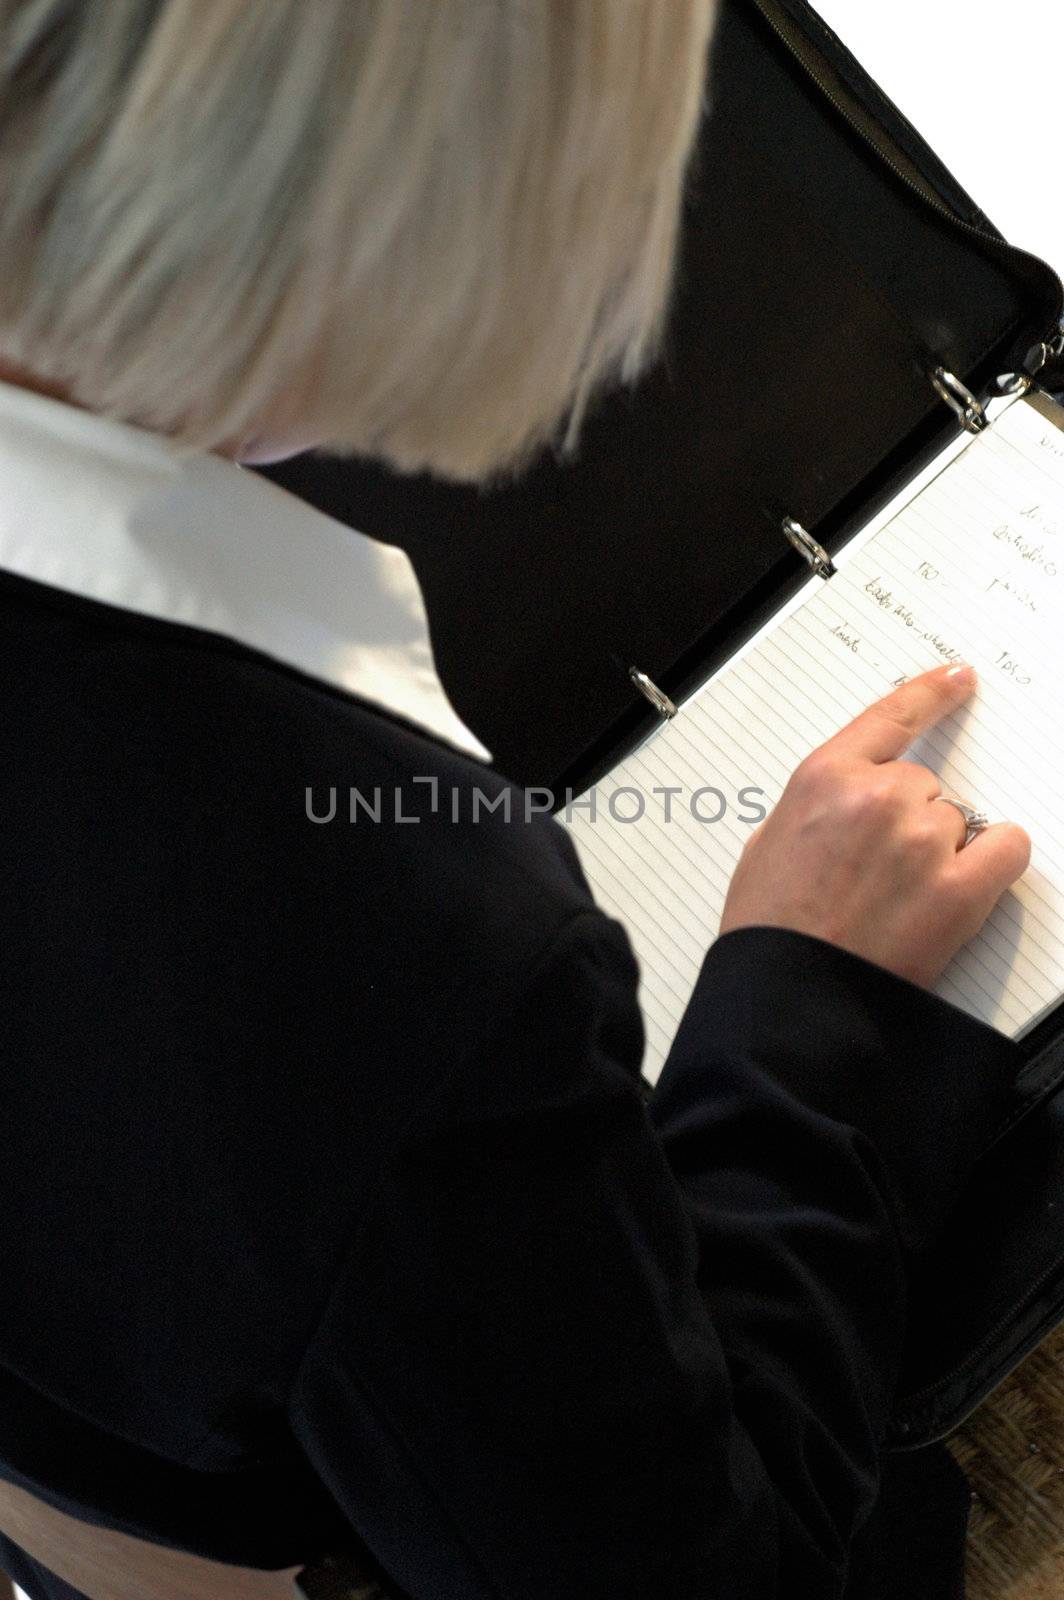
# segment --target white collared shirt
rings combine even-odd
[[[490,753],[454,712],[436,673],[421,589],[405,552],[358,533],[245,467],[208,452],[183,460],[167,437],[115,421],[0,381],[0,569],[133,612],[206,630],[251,647],[420,725],[465,753],[489,761]]]

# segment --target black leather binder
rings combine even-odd
[[[648,734],[667,699],[680,703],[875,512],[960,429],[978,427],[988,396],[1028,385],[1064,388],[1061,284],[1049,266],[1007,243],[804,0],[726,0],[710,63],[710,104],[690,183],[675,309],[665,356],[635,389],[617,393],[594,410],[575,461],[546,457],[518,482],[481,490],[395,476],[378,466],[303,456],[267,474],[351,524],[408,549],[426,594],[438,665],[453,701],[511,777],[563,793],[585,788]],[[1008,1121],[981,1162],[937,1249],[922,1267],[891,1442],[904,1449],[948,1433],[1064,1315],[1064,1007],[1024,1038],[1027,1061]]]

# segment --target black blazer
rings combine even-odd
[[[1016,1049],[943,1002],[827,944],[778,930],[737,931],[713,946],[662,1080],[648,1103],[641,1087],[637,972],[623,931],[595,907],[566,834],[552,819],[471,810],[474,787],[497,800],[506,782],[406,723],[238,644],[5,575],[0,577],[1,853],[0,1063],[5,1122],[0,1190],[0,1473],[87,1519],[216,1558],[275,1568],[362,1544],[397,1589],[421,1600],[744,1600],[840,1595],[877,1493],[879,1446],[906,1329],[906,1281],[1001,1112]],[[384,796],[380,822],[347,819],[350,787]]]

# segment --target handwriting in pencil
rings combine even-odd
[[[1025,687],[1031,684],[1031,675],[1013,658],[1006,652],[1002,652],[998,657],[995,664],[1005,675],[1009,677],[1020,687]]]
[[[1024,608],[1036,613],[1038,608],[1033,597],[1027,590],[1019,587],[1007,578],[994,577],[987,587],[987,593],[993,593],[997,591],[1006,594]]]
[[[1050,454],[1064,460],[1064,444],[1058,436],[1054,435],[1043,434],[1038,441],[1039,446]]]
[[[836,638],[854,654],[859,654],[859,638],[849,630],[849,624],[844,625],[840,623],[835,625],[831,630],[832,636]]]
[[[1020,510],[1019,516],[1022,520],[1030,522],[1044,533],[1052,537],[1058,536],[1062,530],[1062,525],[1058,518],[1048,516],[1040,503],[1036,502]],[[1059,506],[1057,510],[1059,517]]]
[[[917,640],[927,643],[942,660],[954,663],[964,660],[964,653],[947,642],[936,628],[927,626],[925,619],[919,618],[903,600],[896,599],[893,591],[883,585],[881,578],[877,576],[865,583],[864,590],[882,610],[886,611],[905,628],[911,631]]]
[[[1047,555],[1045,546],[1027,539],[1022,532],[1015,529],[1007,522],[998,525],[992,532],[992,537],[996,540],[1004,543],[1017,552],[1023,561],[1040,567],[1045,577],[1052,578],[1056,576],[1058,571],[1058,564]]]

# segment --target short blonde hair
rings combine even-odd
[[[715,0],[0,0],[0,351],[103,414],[170,434],[191,452],[246,438],[286,394],[321,449],[377,456],[400,468],[475,480],[518,463],[568,421],[570,438],[588,395],[606,379],[636,374],[656,346],[669,293],[685,166],[702,102],[706,49]]]

